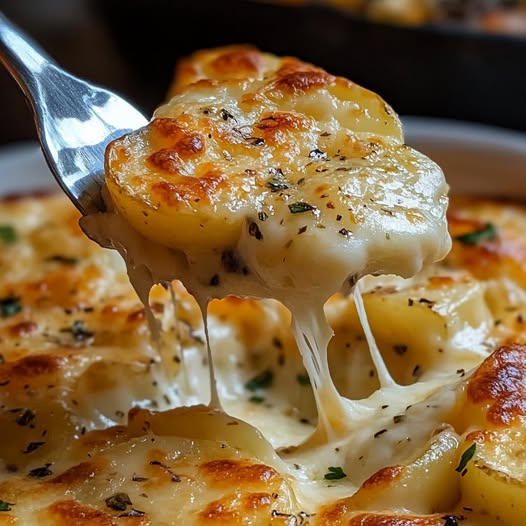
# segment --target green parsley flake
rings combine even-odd
[[[474,231],[461,235],[455,237],[456,240],[463,244],[473,246],[478,244],[483,241],[490,241],[494,240],[497,236],[497,229],[495,225],[491,223],[487,223],[480,228]]]
[[[265,400],[265,398],[261,396],[255,395],[254,395],[249,398],[249,400],[250,402],[256,404],[262,404]]]
[[[331,466],[329,467],[328,468],[328,473],[325,474],[324,477],[327,480],[338,480],[346,477],[347,476],[344,472],[342,468],[338,466],[338,467]]]
[[[11,509],[12,503],[9,503],[4,501],[0,499],[0,512],[11,511]]]
[[[309,211],[316,210],[316,207],[305,202],[297,202],[292,204],[288,205],[290,212],[294,214],[307,212]]]
[[[22,310],[22,306],[20,301],[20,297],[16,296],[9,296],[4,298],[0,299],[0,317],[6,318],[14,315],[18,313]]]
[[[475,453],[476,449],[476,443],[473,443],[469,448],[465,450],[461,457],[459,464],[455,470],[456,471],[460,473],[462,473],[466,467],[468,463],[473,457]]]
[[[273,384],[274,374],[272,370],[268,369],[260,373],[245,383],[245,388],[248,390],[254,392],[264,388],[270,387]]]
[[[6,244],[12,244],[16,242],[18,238],[17,233],[13,226],[9,225],[0,225],[0,240],[1,240]]]

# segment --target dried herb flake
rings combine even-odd
[[[249,225],[248,232],[250,236],[254,237],[258,240],[263,240],[263,235],[260,230],[258,224],[252,221]]]
[[[13,504],[14,503],[9,503],[5,501],[1,500],[0,501],[0,512],[11,511],[11,507]]]
[[[16,421],[17,424],[21,426],[26,426],[30,424],[34,419],[36,415],[30,409],[26,409],[24,412],[17,416]]]
[[[76,265],[79,261],[79,259],[74,257],[67,256],[58,254],[59,255],[53,255],[46,258],[46,261],[51,262],[55,262],[67,265]]]
[[[37,478],[43,478],[52,475],[53,473],[49,468],[50,464],[48,463],[44,465],[44,466],[32,469],[28,474],[30,477]]]
[[[126,511],[127,507],[132,505],[130,498],[127,493],[117,493],[105,499],[106,506],[113,510],[118,511]]]
[[[24,454],[28,454],[36,450],[45,444],[45,442],[30,442],[22,453]]]
[[[288,189],[288,185],[284,182],[276,178],[272,178],[267,182],[267,186],[269,187],[272,192],[277,192],[281,190],[284,190]]]

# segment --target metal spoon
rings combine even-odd
[[[105,210],[100,192],[104,179],[104,154],[107,144],[112,140],[130,131],[146,125],[148,121],[138,110],[121,98],[109,91],[89,84],[63,70],[32,40],[0,13],[0,61],[16,81],[26,97],[32,109],[41,146],[47,162],[58,183],[83,215]]]

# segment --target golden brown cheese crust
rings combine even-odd
[[[233,45],[224,47],[197,51],[190,56],[181,60],[176,67],[174,78],[170,88],[169,97],[173,96],[190,84],[202,79],[224,80],[230,78],[260,78],[277,66],[278,60],[274,55],[263,53],[253,46],[247,45]]]
[[[524,223],[525,209],[524,205],[516,203],[504,203],[483,199],[471,199],[465,198],[454,198],[454,205],[448,213],[448,223],[454,243],[453,248],[448,257],[448,261],[455,266],[466,268],[478,278],[486,280],[502,276],[506,276],[512,279],[522,286],[526,286],[526,242],[523,235],[526,223]],[[474,243],[469,243],[469,235],[477,232],[481,233],[479,241]],[[488,228],[494,226],[494,231]]]
[[[510,346],[498,348],[491,356],[486,359],[470,378],[467,385],[467,397],[468,401],[486,412],[486,418],[491,426],[515,426],[523,424],[526,413],[526,387],[524,379],[526,378],[526,346],[522,344],[515,344]]]

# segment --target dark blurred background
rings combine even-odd
[[[149,114],[164,98],[177,58],[199,48],[234,43],[252,43],[270,52],[295,55],[324,67],[332,73],[341,74],[380,93],[401,114],[435,116],[479,122],[526,131],[526,38],[490,34],[457,26],[393,26],[368,22],[329,7],[311,6],[283,6],[246,0],[36,0],[0,0],[0,10],[28,32],[61,64],[75,74],[121,93]],[[0,71],[0,144],[34,137],[32,118],[15,84],[4,71]]]

